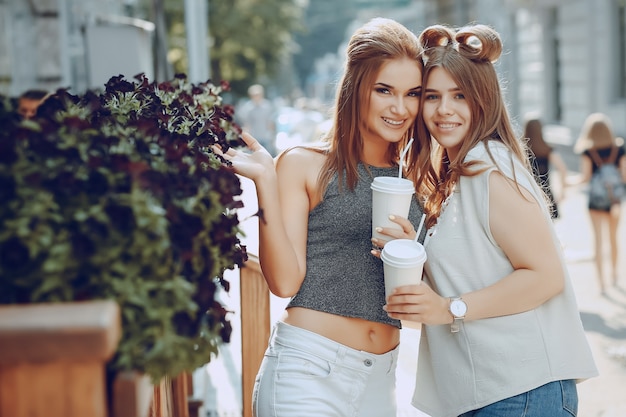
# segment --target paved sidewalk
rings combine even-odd
[[[556,221],[555,226],[563,244],[570,275],[575,289],[584,326],[601,375],[578,384],[580,400],[579,417],[626,417],[626,219],[621,220],[620,229],[621,250],[620,257],[622,268],[617,288],[607,285],[607,294],[602,296],[599,290],[593,262],[593,241],[583,187],[573,187],[566,190],[565,199],[560,203],[561,219]],[[232,344],[220,348],[220,357],[209,364],[204,371],[197,373],[195,387],[201,390],[206,407],[203,417],[241,417],[241,375],[241,342],[236,334],[239,327],[236,314],[233,320],[234,331]],[[429,417],[410,406],[410,399],[414,385],[419,337],[419,331],[405,327],[402,331],[400,356],[397,377],[398,405],[398,417]],[[233,276],[231,293],[223,299],[234,312],[239,311],[238,301],[239,285],[237,278]],[[272,318],[277,320],[287,301],[272,297]]]
[[[612,287],[607,273],[605,280],[607,291],[605,296],[600,294],[593,258],[593,237],[587,209],[587,202],[583,188],[566,189],[565,199],[562,203],[563,218],[557,221],[556,226],[564,246],[564,250],[570,274],[576,293],[584,327],[601,375],[578,384],[580,400],[579,417],[626,417],[626,220],[622,218],[619,228],[620,250],[620,272],[617,287]],[[606,265],[605,272],[610,270]]]

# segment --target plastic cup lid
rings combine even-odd
[[[387,177],[383,176],[381,177],[375,177],[371,184],[371,189],[384,192],[409,193],[411,194],[415,192],[413,182],[409,180],[404,178],[394,177]]]
[[[427,256],[424,247],[418,242],[407,239],[396,239],[386,243],[381,254],[381,259],[385,262],[401,265],[411,265],[425,262]]]

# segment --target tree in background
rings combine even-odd
[[[279,71],[282,64],[290,58],[295,44],[293,38],[295,33],[304,29],[302,23],[305,2],[302,0],[208,0],[209,9],[210,57],[211,79],[217,82],[225,80],[230,83],[232,94],[239,96],[244,96],[249,85],[255,82],[273,79]],[[177,0],[163,0],[168,36],[168,59],[177,73],[186,73],[188,67],[184,18],[184,2]],[[156,0],[144,0],[149,8],[148,3],[155,3]]]
[[[329,0],[310,0],[304,16],[305,30],[296,34],[295,39],[299,46],[299,50],[295,54],[293,58],[296,70],[303,87],[306,80],[315,68],[315,61],[328,53],[335,54],[341,42],[347,39],[346,32],[357,14],[354,0],[343,1]]]
[[[214,41],[211,51],[211,70],[215,77],[229,81],[233,89],[240,92],[246,91],[250,83],[264,76],[271,77],[277,73],[280,64],[288,56],[293,45],[293,33],[301,28],[303,10],[298,0],[237,0],[231,1],[210,0],[211,10],[209,15],[211,35]],[[233,8],[239,13],[232,13]]]

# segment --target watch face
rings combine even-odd
[[[454,316],[458,317],[462,317],[466,314],[467,308],[467,307],[464,301],[460,300],[453,300],[450,305],[450,310]]]

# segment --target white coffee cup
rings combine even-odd
[[[374,178],[371,184],[372,194],[372,237],[386,240],[391,238],[375,231],[376,227],[381,227],[394,228],[398,230],[402,230],[401,226],[388,219],[391,214],[407,218],[409,212],[411,200],[415,192],[413,182],[405,178],[380,176]]]
[[[427,257],[424,246],[420,243],[410,239],[395,239],[386,243],[381,252],[381,258],[383,262],[384,273],[385,291],[386,296],[390,295],[394,289],[399,286],[418,284],[421,283],[423,267]]]

